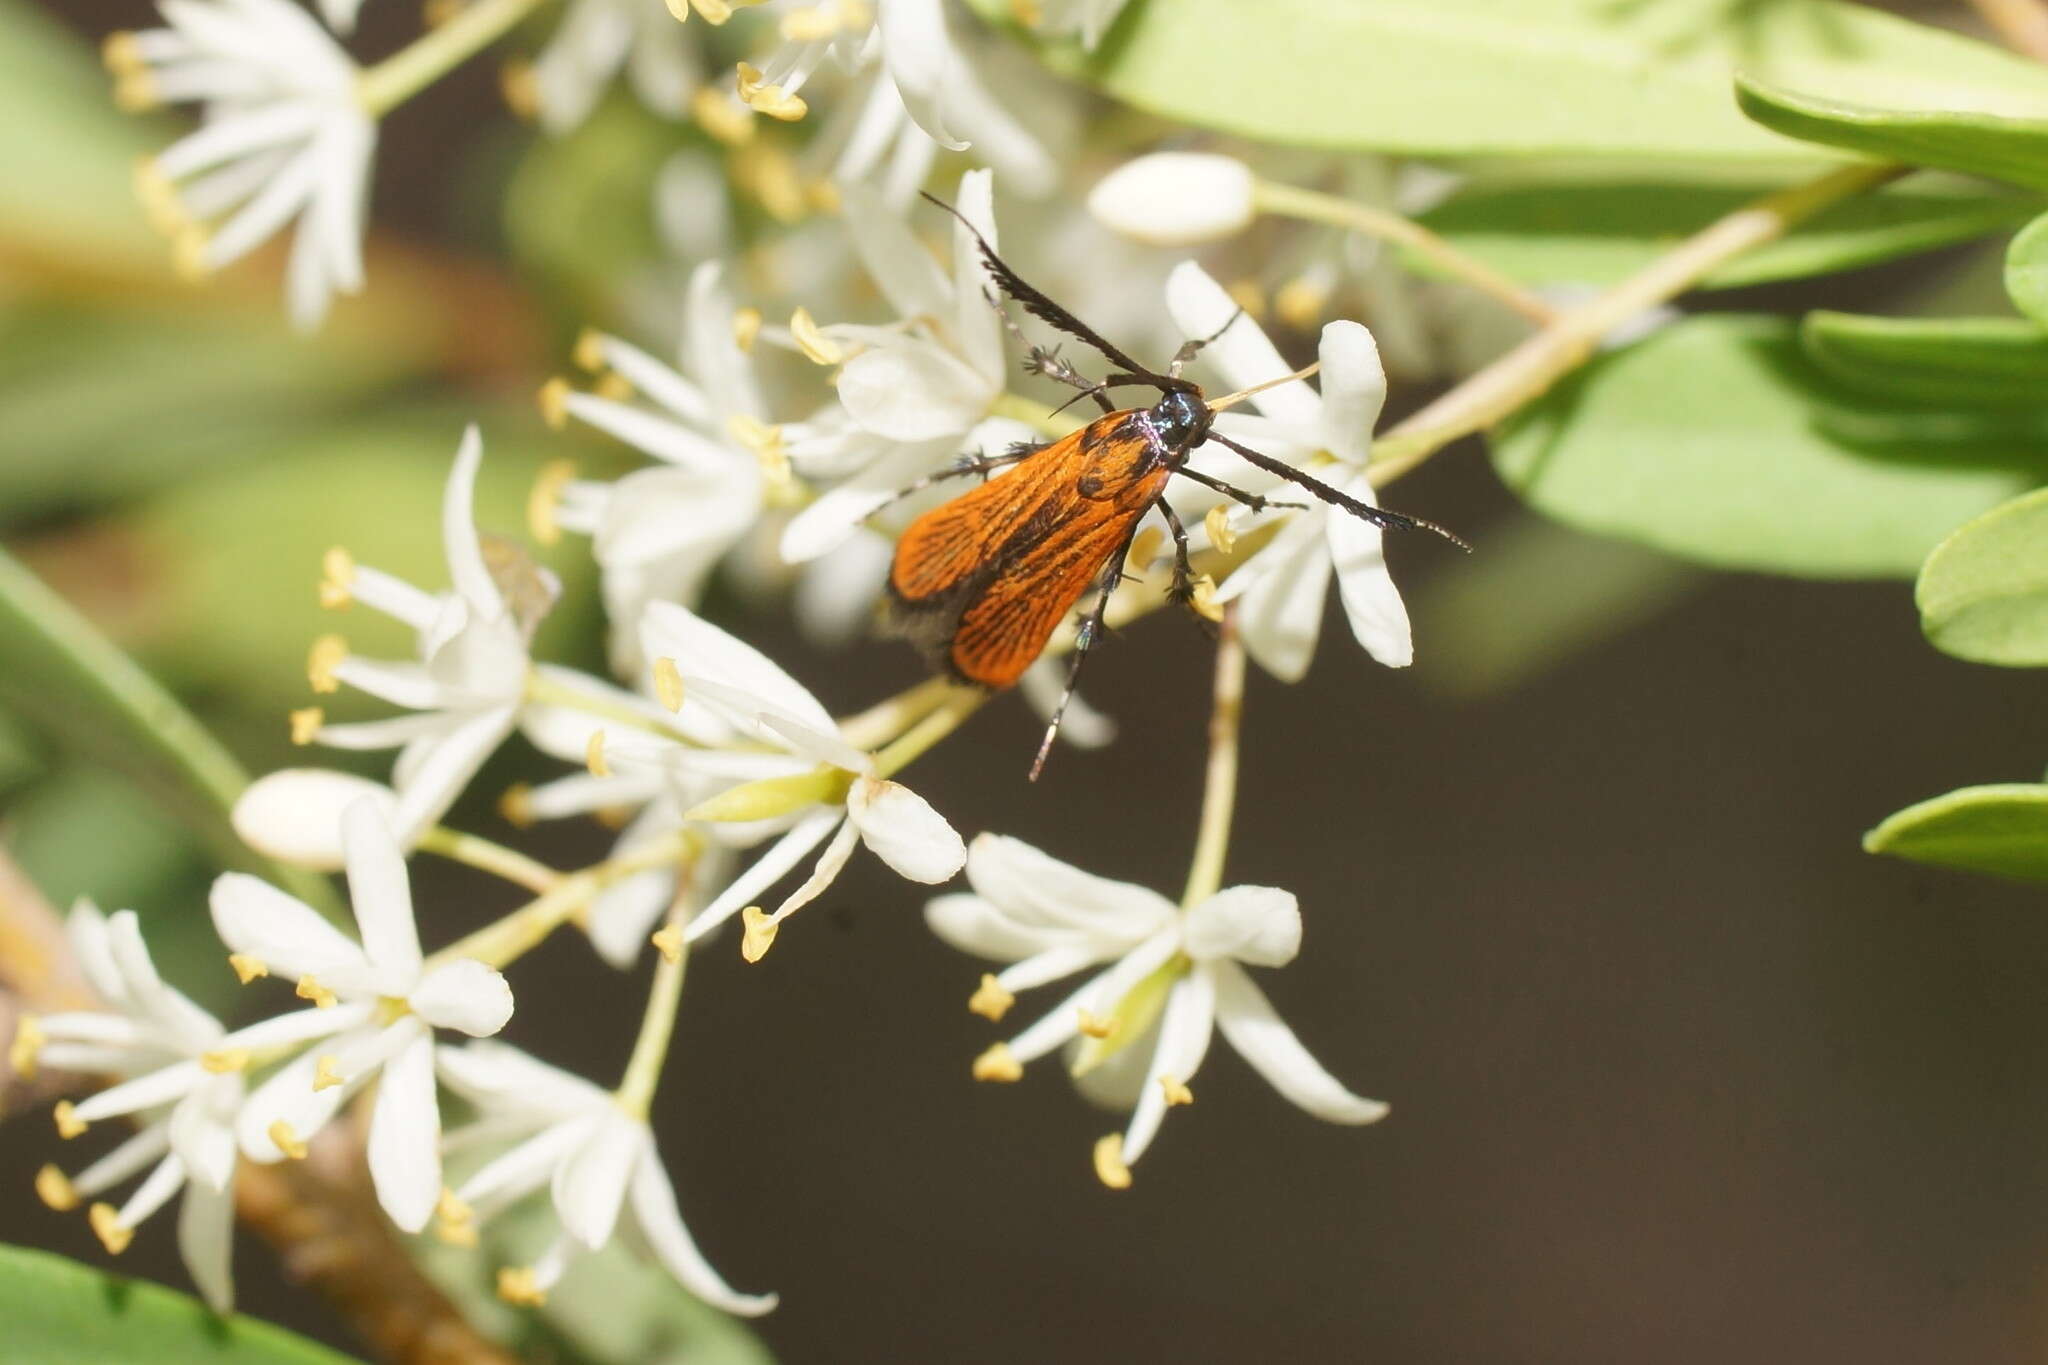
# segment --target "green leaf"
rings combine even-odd
[[[0,1323],[4,1323],[4,1356],[9,1365],[134,1365],[145,1361],[179,1365],[346,1365],[350,1358],[282,1329],[243,1316],[219,1317],[193,1298],[150,1283],[112,1275],[56,1255],[0,1243]]]
[[[1420,219],[1466,253],[1525,283],[1611,284],[1635,273],[1699,228],[1791,182],[1786,178],[1752,176],[1718,181],[1604,173],[1579,165],[1570,179],[1517,175],[1480,179]],[[1739,287],[1858,268],[2009,229],[2041,211],[2041,201],[1934,177],[1916,177],[1909,182],[1840,202],[1781,239],[1738,257],[1701,282],[1706,289]],[[1403,259],[1413,270],[1434,270],[1426,259],[1409,252]]]
[[[2032,410],[2048,409],[2048,332],[2021,318],[1889,318],[1815,310],[1804,318],[1800,333],[1807,356],[1833,378],[1852,389],[1878,397],[1963,407],[1998,406]]]
[[[278,882],[315,906],[333,906],[333,892],[323,878],[257,857],[235,837],[227,815],[248,778],[230,754],[166,690],[18,562],[0,550],[0,685],[0,698],[70,748],[124,774],[185,821],[222,865],[252,869]]]
[[[1895,813],[1865,835],[1863,845],[1867,852],[1892,855],[1925,864],[2028,880],[2048,880],[2048,784],[2001,784],[1964,788],[1922,802]]]
[[[1963,415],[1889,405],[1837,388],[1804,359],[1790,320],[1710,314],[1671,325],[1628,348],[1603,356],[1534,404],[1505,428],[1493,451],[1499,475],[1541,512],[1590,532],[1626,537],[1708,565],[1830,578],[1912,575],[1935,544],[1955,525],[2038,483],[2048,466],[2048,439]]]
[[[1856,95],[1842,96],[1803,84],[1780,85],[1748,72],[1737,78],[1738,97],[1742,110],[1761,124],[1792,137],[1889,160],[1978,174],[2038,188],[2048,188],[2048,71],[2035,62],[2015,63],[2016,70],[1981,83],[1892,80],[1867,70],[1847,85]]]
[[[1960,527],[1937,547],[1924,566],[1915,592],[1924,631],[1937,648],[1963,659],[2009,666],[2048,666],[2048,488],[2017,498]]]
[[[1565,0],[1143,0],[1132,5],[1093,55],[1069,43],[1040,45],[1048,60],[1133,106],[1168,118],[1268,141],[1314,147],[1437,155],[1645,154],[1660,157],[1793,159],[1800,149],[1742,118],[1729,99],[1728,82],[1737,66],[1761,65],[1765,75],[1799,88],[1829,88],[1840,78],[1939,89],[2010,89],[2040,78],[2031,64],[1992,47],[1851,4],[1817,0],[1660,0],[1656,3]],[[1012,0],[974,0],[991,20],[1007,20]]]
[[[2038,324],[2048,327],[2048,213],[2035,219],[2016,235],[2008,247],[2005,276],[2006,290],[2015,306]]]

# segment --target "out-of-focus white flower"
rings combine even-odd
[[[576,1253],[601,1249],[617,1234],[623,1214],[652,1258],[693,1295],[729,1313],[755,1317],[776,1307],[776,1295],[746,1295],[731,1289],[704,1258],[688,1232],[647,1121],[624,1111],[614,1094],[504,1044],[492,1042],[441,1050],[438,1069],[449,1087],[478,1109],[475,1126],[449,1134],[450,1147],[474,1140],[517,1139],[515,1145],[473,1173],[442,1207],[449,1235],[464,1241],[477,1224],[544,1186],[548,1188],[561,1231],[533,1266],[501,1269],[499,1293],[514,1302],[537,1305],[559,1280]]]
[[[1078,34],[1085,47],[1094,49],[1125,7],[1126,0],[1033,0],[1025,12],[1036,11],[1031,23],[1038,32],[1056,36]]]
[[[651,111],[669,118],[683,118],[702,77],[695,26],[678,22],[664,0],[573,0],[548,41],[534,61],[532,71],[535,112],[543,128],[554,134],[568,133],[583,122],[611,82],[623,70],[635,94]]]
[[[1163,152],[1143,156],[1122,165],[1099,181],[1087,197],[1088,210],[1107,227],[1154,246],[1177,246],[1201,243],[1232,235],[1248,226],[1255,215],[1254,177],[1244,162],[1232,157],[1209,153]]]
[[[69,1139],[96,1121],[138,1115],[141,1129],[73,1178],[48,1165],[37,1175],[37,1191],[52,1208],[69,1209],[128,1180],[148,1167],[150,1172],[121,1208],[98,1202],[90,1210],[91,1225],[111,1254],[125,1250],[138,1224],[184,1189],[177,1230],[181,1255],[207,1303],[222,1313],[232,1308],[231,1244],[232,1182],[236,1160],[233,1120],[242,1099],[244,1057],[214,1018],[157,976],[133,910],[105,917],[87,900],[72,909],[67,928],[72,951],[87,980],[108,1007],[103,1011],[77,1011],[21,1020],[15,1058],[16,1069],[29,1073],[37,1063],[128,1078],[76,1104],[58,1106],[58,1130]]]
[[[348,806],[342,828],[350,893],[361,942],[349,940],[308,906],[256,877],[229,872],[215,881],[211,901],[214,925],[242,979],[271,973],[296,979],[298,994],[314,1006],[265,1021],[233,1036],[236,1047],[257,1049],[328,1038],[326,1046],[307,1049],[259,1085],[236,1119],[235,1131],[243,1154],[261,1163],[304,1154],[304,1145],[366,1081],[379,1077],[366,1154],[379,1201],[397,1226],[413,1232],[426,1225],[440,1192],[440,1119],[434,1078],[435,1028],[449,1028],[478,1038],[498,1032],[514,1007],[509,986],[495,969],[469,958],[430,967],[421,954],[408,879],[399,844],[373,799]]]
[[[1224,582],[1218,601],[1241,600],[1240,621],[1247,652],[1274,675],[1291,682],[1305,674],[1317,643],[1325,595],[1333,573],[1354,635],[1375,660],[1396,668],[1412,662],[1412,638],[1406,609],[1384,561],[1381,529],[1296,491],[1283,497],[1309,503],[1308,510],[1258,514],[1287,519],[1278,534]],[[1257,418],[1224,413],[1217,427],[1247,446],[1316,473],[1317,478],[1364,502],[1376,501],[1367,470],[1373,430],[1386,394],[1386,380],[1372,335],[1358,323],[1338,321],[1324,327],[1319,347],[1321,393],[1299,380],[1265,390],[1249,400],[1260,412]],[[1248,388],[1292,373],[1256,322],[1241,314],[1235,301],[1195,263],[1177,266],[1166,288],[1169,311],[1187,336],[1207,336],[1230,323],[1202,354],[1237,388]],[[1214,445],[1198,453],[1194,466],[1255,490],[1275,482]]]
[[[160,9],[169,27],[115,35],[105,48],[121,104],[137,109],[190,101],[204,105],[204,124],[143,165],[137,184],[155,223],[174,237],[181,268],[195,274],[216,270],[242,257],[296,218],[297,228],[287,269],[287,303],[294,322],[307,328],[321,321],[333,292],[353,293],[363,286],[361,242],[377,123],[359,98],[359,69],[308,14],[286,0],[163,0]]]
[[[276,771],[254,781],[237,799],[230,818],[238,836],[253,849],[279,861],[320,871],[337,871],[344,865],[340,818],[347,807],[359,799],[371,799],[390,822],[397,822],[397,794],[383,784],[336,770],[299,768]]]
[[[734,337],[736,312],[719,264],[706,261],[692,273],[685,306],[678,366],[673,369],[620,339],[590,332],[578,348],[581,359],[646,399],[645,404],[551,385],[543,399],[552,416],[577,418],[631,445],[662,464],[610,483],[570,480],[559,486],[559,503],[537,494],[542,517],[592,538],[613,631],[613,664],[624,673],[638,665],[636,622],[652,600],[695,601],[712,567],[745,533],[761,512],[769,481],[788,479],[789,459],[782,431],[769,423],[750,359]]]
[[[974,1064],[977,1080],[1016,1081],[1024,1064],[1085,1036],[1075,1069],[1090,1068],[1118,1048],[1154,1038],[1142,1088],[1125,1133],[1106,1137],[1096,1148],[1096,1169],[1105,1183],[1119,1188],[1155,1136],[1168,1108],[1193,1101],[1189,1083],[1202,1061],[1215,1028],[1282,1096],[1319,1118],[1346,1124],[1374,1123],[1388,1112],[1386,1104],[1350,1093],[1309,1054],[1245,971],[1246,966],[1285,966],[1300,950],[1301,923],[1295,896],[1279,889],[1248,886],[1229,887],[1186,910],[1144,887],[1103,879],[1073,868],[1015,839],[984,834],[974,841],[966,868],[974,893],[944,896],[929,902],[926,919],[936,934],[961,950],[1013,965],[984,979],[971,1007],[993,1020],[1007,1012],[1015,993],[1109,963],[1046,1016],[1006,1043],[991,1046]]]
[[[785,823],[788,830],[685,926],[685,937],[693,942],[746,907],[821,844],[825,846],[810,875],[772,914],[750,913],[744,950],[751,960],[767,950],[781,921],[824,891],[844,867],[857,843],[863,843],[901,875],[926,884],[944,881],[958,871],[966,856],[962,841],[943,816],[905,786],[877,775],[874,756],[845,744],[826,709],[794,679],[759,652],[674,603],[650,605],[642,623],[644,650],[649,659],[674,661],[687,711],[695,709],[725,728],[735,758],[780,761],[789,779],[818,775],[818,793],[783,802],[772,813],[720,812],[720,818],[751,822],[772,818]]]

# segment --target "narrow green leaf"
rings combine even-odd
[[[2015,306],[2038,324],[2048,328],[2048,213],[2035,219],[2017,234],[2009,245],[2006,260],[2005,280],[2007,292]]]
[[[1799,88],[1826,88],[1849,77],[1924,90],[2025,88],[2034,66],[1995,48],[1852,4],[1818,0],[1662,0],[1650,4],[1592,0],[1145,0],[1131,5],[1092,55],[1071,44],[1040,45],[1049,62],[1144,110],[1199,126],[1297,146],[1439,155],[1645,154],[1662,157],[1796,159],[1798,148],[1743,120],[1727,96],[1734,68],[1764,59],[1767,75]],[[973,0],[992,21],[1009,20],[1012,0]]]
[[[1571,179],[1510,177],[1479,180],[1420,219],[1465,252],[1526,283],[1612,284],[1640,270],[1684,237],[1753,200],[1791,183],[1786,177],[1749,176],[1739,180],[1690,180],[1669,176],[1615,176],[1579,166]],[[2015,227],[2042,210],[2042,201],[1936,177],[1916,177],[1911,181],[1837,204],[1788,236],[1739,257],[1701,282],[1706,289],[1732,288],[1860,268]],[[1404,259],[1413,270],[1433,270],[1428,260],[1410,253]]]
[[[256,857],[234,834],[227,815],[248,778],[230,754],[166,690],[11,556],[0,550],[0,686],[0,698],[70,748],[123,773],[184,820],[220,864],[257,870],[317,906],[333,906],[335,897],[324,879]]]
[[[1863,845],[1867,852],[1895,856],[1931,865],[2027,880],[2048,880],[2048,784],[2001,784],[1964,788],[1922,802],[1895,813],[1865,835]]]
[[[1988,406],[2038,410],[2048,406],[2048,332],[2022,318],[1889,318],[1815,310],[1802,321],[1801,337],[1807,356],[1827,374],[1852,389],[1878,397],[1962,407]]]
[[[1862,99],[1819,93],[1811,86],[1782,86],[1747,72],[1736,79],[1741,110],[1760,123],[1786,135],[1887,160],[1983,175],[2037,188],[2048,188],[2048,73],[2037,63],[2022,63],[2025,79],[1972,87],[1966,84],[1889,83],[1865,71],[1853,87]]]
[[[53,1254],[0,1243],[0,1353],[10,1365],[139,1365],[140,1361],[182,1365],[347,1365],[349,1358],[295,1334],[244,1316],[219,1317],[193,1298],[150,1283],[112,1275]]]
[[[1770,317],[1708,315],[1683,321],[1597,360],[1507,425],[1494,449],[1499,475],[1540,511],[1587,531],[1626,537],[1705,564],[1827,578],[1913,575],[1936,543],[1955,525],[2040,482],[2048,466],[2048,439],[2038,432],[2029,440],[1994,423],[1979,431],[1968,415],[1891,405],[1839,389],[1802,356],[1792,322]],[[1926,440],[1932,421],[1947,423],[1944,440]]]
[[[2048,666],[2048,488],[2013,500],[1961,526],[1930,554],[1917,583],[1916,598],[1925,634],[1941,650],[1966,660],[2010,666]]]

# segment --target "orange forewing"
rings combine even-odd
[[[917,518],[900,538],[889,580],[899,627],[958,678],[994,689],[1009,688],[1041,652],[1057,626],[1117,553],[1171,474],[1139,412],[1112,413],[1027,457],[1010,471]]]

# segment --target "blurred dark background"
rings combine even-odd
[[[695,969],[657,1122],[692,1231],[734,1285],[784,1296],[759,1333],[787,1361],[970,1359],[982,1362],[1315,1359],[1559,1362],[2024,1362],[2048,1342],[2048,921],[2039,892],[1868,858],[1857,836],[1895,808],[1964,783],[2031,779],[2048,757],[2048,700],[2040,676],[1957,664],[1922,642],[1907,583],[1844,585],[1690,573],[1529,525],[1468,442],[1402,484],[1397,501],[1487,543],[1544,536],[1595,571],[1654,583],[1631,625],[1474,685],[1490,639],[1539,635],[1558,582],[1496,582],[1477,618],[1442,546],[1402,543],[1392,553],[1416,609],[1419,668],[1401,674],[1370,665],[1333,615],[1314,671],[1292,689],[1255,674],[1246,715],[1244,782],[1228,877],[1298,892],[1308,926],[1303,958],[1262,982],[1304,1041],[1342,1080],[1394,1107],[1377,1128],[1330,1128],[1291,1109],[1220,1043],[1126,1193],[1102,1190],[1089,1170],[1089,1144],[1117,1124],[1047,1067],[1014,1087],[975,1086],[966,1068],[994,1031],[963,1008],[980,969],[924,932],[915,890],[864,856],[755,968],[721,941]],[[1184,876],[1199,795],[1209,649],[1192,625],[1162,614],[1097,653],[1088,693],[1127,733],[1106,752],[1061,751],[1036,787],[1023,780],[1038,726],[1015,700],[1002,701],[910,776],[962,830],[1010,832],[1095,872],[1176,890]],[[465,72],[379,158],[378,222],[420,249],[488,250],[447,189],[498,144],[489,72]],[[515,970],[520,1012],[506,1035],[553,1061],[603,1077],[622,1063],[642,1002],[575,941]],[[80,1162],[33,1119],[0,1130],[0,1224],[7,1238],[101,1259],[83,1220],[45,1212],[27,1188],[40,1161]],[[1965,252],[1715,305],[1884,309],[1906,295],[1968,286],[1981,261]],[[898,646],[823,655],[768,618],[745,630],[843,710],[916,676]],[[452,936],[510,903],[495,884],[422,859],[420,904]],[[348,1346],[345,1330],[243,1246],[244,1308]],[[167,1216],[146,1227],[123,1267],[181,1284]],[[19,533],[51,576],[95,524],[51,520]],[[457,822],[508,839],[486,798],[534,765],[517,753],[495,765]],[[91,34],[147,22],[142,4],[65,0],[61,17]],[[540,833],[541,855],[566,864],[600,856],[605,835],[588,828]],[[361,51],[406,33],[412,17],[372,3]],[[293,761],[269,728],[235,738],[254,768]],[[320,541],[276,560],[308,601]],[[546,372],[465,380],[490,402]],[[428,538],[432,521],[393,516],[392,537]]]

